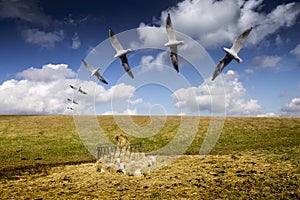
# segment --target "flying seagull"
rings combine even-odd
[[[183,45],[184,43],[184,41],[180,41],[176,40],[176,37],[173,28],[170,15],[168,12],[168,15],[166,19],[166,30],[168,38],[168,42],[163,45],[170,48],[170,59],[173,65],[178,74],[179,70],[178,66],[177,51],[177,46],[179,45]]]
[[[108,82],[102,77],[98,71],[100,70],[100,67],[96,68],[96,69],[91,66],[83,59],[82,60],[82,61],[85,67],[91,72],[91,76],[95,75],[100,81],[106,84],[108,84]]]
[[[240,35],[238,37],[234,42],[231,48],[230,49],[223,47],[225,48],[223,48],[226,53],[226,55],[219,61],[215,70],[212,77],[212,82],[233,59],[240,63],[242,62],[242,59],[237,55],[241,48],[242,48],[243,44],[250,33],[252,29],[252,27],[250,27],[250,28],[246,30]]]
[[[76,101],[69,98],[67,98],[68,101],[74,103],[74,104],[78,104],[78,102],[76,102]]]
[[[71,107],[67,107],[67,109],[72,110],[73,110],[75,109]]]
[[[88,94],[82,90],[81,91],[81,87],[78,88],[74,86],[70,85],[70,87],[78,92],[82,93],[83,94]]]
[[[119,42],[117,38],[114,34],[111,28],[109,28],[109,31],[110,41],[113,47],[116,51],[117,52],[114,56],[114,58],[120,57],[122,65],[124,69],[131,78],[134,78],[133,73],[132,75],[131,69],[128,63],[128,58],[127,60],[126,54],[132,51],[130,48],[125,50],[123,48]]]

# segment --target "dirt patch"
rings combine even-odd
[[[48,168],[45,172],[32,175],[26,173],[19,176],[17,180],[12,180],[2,179],[0,185],[1,195],[0,199],[42,199],[55,198],[78,199],[82,198],[91,199],[130,199],[134,198],[141,199],[214,199],[218,198],[249,199],[266,199],[275,198],[300,199],[300,185],[299,166],[296,166],[286,161],[271,163],[265,160],[260,156],[253,156],[250,152],[249,154],[211,155],[201,158],[198,156],[183,156],[171,165],[164,168],[141,177],[128,176],[121,173],[101,172],[96,172],[96,163],[91,163],[76,165],[68,165],[57,167]]]

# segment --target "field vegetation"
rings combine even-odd
[[[133,177],[122,174],[106,172],[102,173],[96,172],[95,158],[88,153],[77,134],[76,127],[72,116],[55,115],[29,116],[17,116],[1,115],[0,120],[0,199],[59,199],[76,199],[80,198],[93,199],[189,199],[215,199],[219,198],[236,199],[300,199],[300,118],[285,118],[281,117],[267,118],[245,117],[227,117],[220,137],[215,147],[208,156],[201,158],[198,153],[210,123],[210,117],[200,117],[200,121],[198,131],[192,143],[183,156],[169,166],[141,177]],[[171,141],[179,127],[180,117],[169,116],[162,130],[151,138],[142,139],[129,136],[130,142],[142,142],[144,151],[149,152],[165,145]],[[123,132],[114,121],[113,116],[99,116],[98,121],[108,138],[115,143],[115,136]],[[150,123],[150,118],[145,116],[136,116],[131,119],[137,124],[144,126]]]

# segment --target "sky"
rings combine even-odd
[[[193,115],[262,116],[300,116],[300,2],[293,0],[275,1],[251,0],[163,0],[125,0],[121,1],[71,0],[0,0],[0,57],[1,61],[0,76],[0,114],[80,114],[179,115]],[[232,61],[215,80],[211,82],[211,76],[218,62],[225,54],[223,47],[230,48],[236,37],[249,27],[254,27],[239,54],[243,62]],[[164,45],[167,41],[165,22],[167,13],[170,13],[174,29],[178,40],[183,40],[185,44],[178,47],[179,73],[174,70],[169,58],[168,49]],[[135,77],[131,79],[123,70],[119,59],[113,57],[115,52],[109,41],[108,28],[112,28],[124,48],[131,48],[133,51],[126,55]],[[109,84],[101,83],[86,70],[80,62],[83,58],[92,66],[101,68],[99,72]],[[69,84],[80,88],[88,94],[82,94],[70,88]],[[68,103],[67,98],[73,98],[78,104]],[[73,107],[73,111],[66,108]]]

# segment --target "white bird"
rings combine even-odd
[[[240,63],[242,62],[242,59],[237,55],[241,48],[242,48],[243,44],[250,33],[252,29],[252,27],[250,27],[250,28],[246,30],[240,35],[238,37],[234,42],[231,48],[230,49],[223,47],[225,48],[223,48],[226,53],[225,57],[223,58],[219,61],[215,70],[212,77],[212,82],[233,59]]]
[[[101,67],[96,68],[96,69],[91,66],[83,59],[82,60],[82,61],[85,67],[91,72],[91,76],[95,75],[100,81],[106,84],[108,84],[108,82],[101,76],[99,72],[100,68]]]
[[[111,43],[113,48],[116,50],[116,54],[114,55],[114,59],[115,58],[119,57],[121,60],[122,65],[124,69],[131,78],[134,78],[133,73],[132,75],[131,69],[128,63],[128,58],[127,60],[126,54],[132,51],[133,50],[129,48],[129,49],[124,50],[122,46],[119,42],[117,38],[114,34],[111,28],[109,28],[109,32],[110,40]]]
[[[88,94],[82,90],[81,91],[81,87],[78,88],[74,86],[70,85],[70,87],[78,92],[82,93],[83,94]]]
[[[74,104],[78,104],[78,102],[76,102],[76,101],[69,98],[67,98],[68,101],[74,103]]]
[[[173,65],[178,74],[179,70],[178,66],[177,51],[177,46],[179,45],[183,45],[184,43],[184,41],[180,41],[176,40],[176,37],[173,28],[170,15],[168,12],[168,15],[166,19],[166,30],[168,38],[168,42],[163,45],[170,48],[170,58]]]

